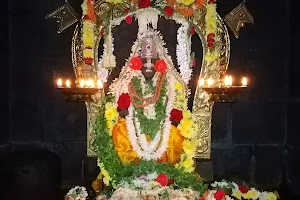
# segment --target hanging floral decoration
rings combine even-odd
[[[94,0],[84,0],[84,1],[81,7],[82,7],[83,14],[82,29],[82,40],[84,48],[83,53],[83,58],[86,64],[87,64],[91,65],[94,59],[94,54],[95,36],[94,32],[96,21],[96,16],[94,10]]]
[[[216,4],[216,0],[208,0],[208,3],[206,7],[207,11],[205,18],[206,26],[206,39],[207,41],[208,51],[205,57],[205,60],[208,62],[212,62],[217,59],[218,55],[218,53],[216,49],[214,48],[216,32],[217,32],[217,19]]]

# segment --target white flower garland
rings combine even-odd
[[[181,25],[177,32],[177,43],[176,52],[177,62],[179,66],[181,77],[186,84],[188,84],[191,78],[192,72],[193,71],[190,67],[191,58],[190,54],[191,48],[191,37],[188,33],[189,27],[186,23],[185,25]]]
[[[145,135],[141,133],[140,125],[136,118],[134,122],[134,109],[132,105],[129,108],[129,113],[126,117],[126,122],[130,141],[133,148],[137,153],[138,157],[146,160],[159,159],[166,150],[168,146],[169,137],[171,125],[170,117],[170,113],[173,107],[174,97],[174,92],[172,87],[170,87],[170,92],[168,101],[166,107],[166,119],[165,117],[162,133],[158,132],[156,136],[152,142],[148,143]],[[168,85],[174,85],[172,77],[168,76],[167,75]],[[162,142],[159,144],[160,140]]]

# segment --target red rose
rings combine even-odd
[[[132,16],[127,16],[125,19],[125,20],[127,24],[131,24],[133,19],[132,20]]]
[[[195,34],[195,29],[196,28],[192,27],[189,32],[192,36],[193,35]]]
[[[130,65],[129,65],[131,69],[136,70],[140,70],[142,67],[142,59],[141,61],[140,57],[135,57],[130,60]]]
[[[197,199],[199,200],[207,200],[203,197],[199,198]]]
[[[168,178],[166,174],[162,173],[161,174],[160,173],[156,179],[156,181],[162,185],[162,186],[166,186],[168,183]]]
[[[157,60],[154,67],[157,72],[165,72],[165,71],[167,67],[167,66],[164,60]]]
[[[248,192],[249,190],[250,189],[246,186],[243,185],[239,186],[239,190],[244,194]]]
[[[177,109],[175,109],[173,108],[170,114],[170,119],[169,117],[170,121],[179,122],[182,120],[183,116],[182,111]]]
[[[171,17],[174,13],[174,11],[171,7],[167,6],[164,8],[164,12],[166,16]]]
[[[168,185],[174,184],[175,181],[172,179],[168,179]]]
[[[91,63],[92,65],[93,59],[93,58],[84,58],[85,63],[90,65]]]
[[[139,8],[146,8],[150,6],[150,0],[138,0],[138,4]]]
[[[214,194],[214,198],[217,200],[223,200],[221,199],[225,196],[225,192],[223,190],[219,190]]]
[[[127,9],[124,9],[123,13],[127,14],[128,13],[130,9],[129,8],[125,8]]]
[[[117,104],[118,102],[118,108],[121,109],[127,109],[130,105],[130,98],[129,94],[122,93],[119,97]]]
[[[208,43],[208,47],[213,47],[214,43]]]

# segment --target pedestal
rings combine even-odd
[[[213,161],[210,159],[196,159],[196,167],[195,171],[200,174],[200,176],[207,180],[208,181],[213,181]]]

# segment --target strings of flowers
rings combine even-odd
[[[180,132],[184,137],[185,138],[182,145],[183,151],[183,152],[180,158],[180,162],[175,165],[176,168],[183,169],[184,172],[193,172],[195,168],[194,167],[194,159],[197,143],[197,141],[195,137],[197,132],[197,127],[194,121],[191,113],[187,108],[187,101],[183,94],[182,89],[183,91],[183,87],[179,82],[175,82],[174,85],[176,98],[173,107],[174,107],[171,113],[171,120],[176,122],[178,124],[177,128],[181,131]]]
[[[216,0],[208,0],[208,3],[206,7],[207,11],[205,18],[206,26],[206,36],[208,51],[206,55],[205,56],[205,60],[208,62],[213,62],[218,56],[218,54],[215,48],[214,49],[215,42],[215,38],[217,30],[217,19],[216,4]]]
[[[84,1],[81,6],[82,8],[83,13],[82,30],[82,40],[84,48],[83,50],[83,54],[84,62],[87,64],[91,65],[94,59],[94,54],[95,36],[94,32],[96,21],[96,16],[94,10],[94,0],[84,0]]]

